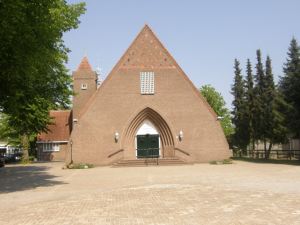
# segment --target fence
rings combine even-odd
[[[300,150],[271,150],[269,156],[270,159],[283,159],[296,160],[300,160]],[[233,151],[233,156],[236,157],[240,157],[257,158],[257,159],[261,158],[265,158],[265,152],[263,149],[260,149],[256,150],[248,150],[244,151],[240,150]]]

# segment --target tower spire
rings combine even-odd
[[[85,55],[81,61],[77,69],[78,70],[88,70],[92,71],[92,68],[90,64],[86,55]]]

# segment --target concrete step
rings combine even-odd
[[[188,164],[184,161],[178,158],[168,158],[154,159],[148,158],[150,159],[123,159],[113,164],[113,167],[125,167],[144,166],[164,166],[175,165],[184,165]]]

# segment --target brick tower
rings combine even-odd
[[[97,75],[95,71],[93,71],[91,66],[88,61],[87,57],[85,56],[82,60],[77,69],[73,74],[73,89],[75,93],[75,95],[73,98],[73,119],[78,119],[80,112],[84,106],[95,92],[97,89]]]

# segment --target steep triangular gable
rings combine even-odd
[[[145,25],[118,62],[114,67],[95,94],[93,95],[80,114],[80,115],[84,114],[97,94],[108,82],[116,70],[128,69],[132,68],[153,69],[177,69],[182,77],[189,83],[191,87],[194,92],[207,107],[214,117],[216,114],[194,85],[175,60],[163,45],[153,32],[148,25]]]
[[[123,56],[120,61],[119,65],[119,69],[131,69],[135,68],[150,69],[165,69],[176,68],[174,64],[173,60],[157,38],[156,37],[149,27],[149,26],[145,25],[144,27],[137,37]]]

